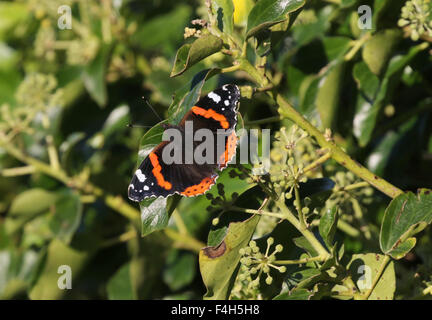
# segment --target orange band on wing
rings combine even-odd
[[[229,128],[229,123],[224,115],[218,113],[211,109],[207,110],[197,106],[193,106],[191,109],[194,114],[200,115],[206,118],[211,118],[219,122],[222,127],[222,128],[227,129]]]
[[[172,188],[172,184],[164,179],[164,178],[161,172],[161,167],[159,163],[157,155],[152,152],[149,155],[150,160],[153,167],[152,172],[153,174],[156,178],[158,185],[167,190],[169,190]]]
[[[212,178],[207,177],[202,180],[199,184],[191,186],[185,189],[181,194],[187,196],[193,196],[205,193],[210,187],[212,185],[215,183],[215,177],[210,177]]]
[[[229,137],[228,137],[225,148],[225,152],[220,156],[219,163],[219,167],[224,169],[227,165],[228,161],[230,161],[236,150],[237,141],[237,137],[235,132],[233,129],[233,131]]]

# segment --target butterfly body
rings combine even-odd
[[[174,140],[164,141],[154,148],[142,162],[136,171],[128,188],[128,197],[133,201],[139,202],[149,197],[166,197],[176,193],[189,197],[202,194],[209,190],[218,177],[218,171],[223,170],[234,155],[237,143],[237,138],[235,132],[235,127],[237,123],[237,107],[240,97],[240,91],[236,85],[227,84],[201,98],[186,114],[178,125],[164,125],[164,130],[176,130],[179,138],[174,145]],[[201,161],[195,157],[204,139],[195,139],[203,132],[212,137],[212,152],[207,153],[207,148],[203,153],[208,161]],[[172,155],[176,150],[180,154],[175,163],[166,155]]]

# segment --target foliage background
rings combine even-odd
[[[209,234],[215,214],[207,209],[211,201],[206,196],[182,200],[172,215],[167,228],[141,238],[138,206],[127,199],[126,190],[137,162],[137,152],[146,128],[127,128],[128,122],[153,127],[159,120],[143,102],[143,95],[165,119],[175,92],[187,91],[193,78],[198,72],[209,68],[230,66],[229,58],[220,52],[200,61],[179,77],[170,77],[177,49],[192,39],[184,40],[185,27],[193,28],[192,19],[206,18],[206,7],[203,1],[137,1],[27,0],[29,1],[0,1],[0,93],[2,142],[0,151],[0,298],[63,299],[201,299],[206,291],[198,266],[198,253],[204,245],[218,243]],[[265,63],[278,81],[277,91],[287,97],[294,107],[323,129],[330,128],[334,140],[351,156],[378,175],[402,189],[415,191],[420,187],[432,187],[431,60],[428,34],[417,36],[402,22],[398,24],[405,1],[335,1],[308,1],[290,31],[278,33],[279,41],[272,47]],[[340,209],[351,229],[338,229],[336,239],[345,246],[345,255],[379,251],[378,236],[381,220],[390,199],[383,194],[366,187],[361,194],[347,194],[348,205]],[[418,236],[417,247],[396,264],[396,298],[427,298],[431,285],[432,251],[429,228]],[[242,99],[240,111],[247,127],[270,128],[275,131],[292,125],[289,121],[279,119],[274,102],[262,94],[256,94],[253,99]],[[219,74],[205,82],[203,93],[225,83],[231,82],[247,86],[253,83],[245,72]],[[357,8],[361,3],[373,7],[373,29],[367,38],[357,25]],[[319,176],[329,176],[340,186],[357,181],[333,161]],[[235,1],[234,21],[237,32],[244,29],[253,1]],[[58,265],[71,265],[73,273],[73,290],[57,289]],[[74,19],[72,30],[59,30],[57,8],[64,4],[71,5]],[[228,194],[245,192],[249,187],[242,179],[232,179],[226,171],[221,178]],[[256,50],[250,45],[246,54],[252,58],[269,50],[263,46]],[[359,199],[363,216],[356,215],[350,198]],[[261,297],[272,298],[277,294],[263,290]],[[285,248],[292,246],[289,236],[283,241]],[[216,186],[211,194],[218,195]]]

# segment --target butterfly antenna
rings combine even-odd
[[[163,121],[163,120],[158,114],[152,106],[144,96],[142,98],[150,108],[155,115],[161,120],[159,121]]]

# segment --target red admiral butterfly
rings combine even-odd
[[[189,197],[203,194],[211,188],[218,176],[217,170],[222,171],[235,154],[237,142],[235,127],[237,123],[236,107],[240,98],[240,91],[236,85],[227,84],[202,97],[186,114],[178,125],[166,125],[164,129],[171,128],[177,129],[182,137],[183,147],[186,141],[185,124],[190,120],[193,126],[193,134],[200,129],[209,129],[213,135],[214,146],[213,161],[200,164],[194,159],[190,162],[184,161],[187,155],[182,147],[182,164],[172,163],[167,165],[162,158],[163,151],[171,141],[163,141],[151,151],[149,155],[145,158],[136,171],[128,188],[128,199],[139,202],[148,197],[166,197],[176,193]],[[223,150],[217,146],[217,135],[220,134],[220,129],[225,129]],[[202,143],[193,141],[193,152]],[[222,151],[217,153],[218,149]]]

